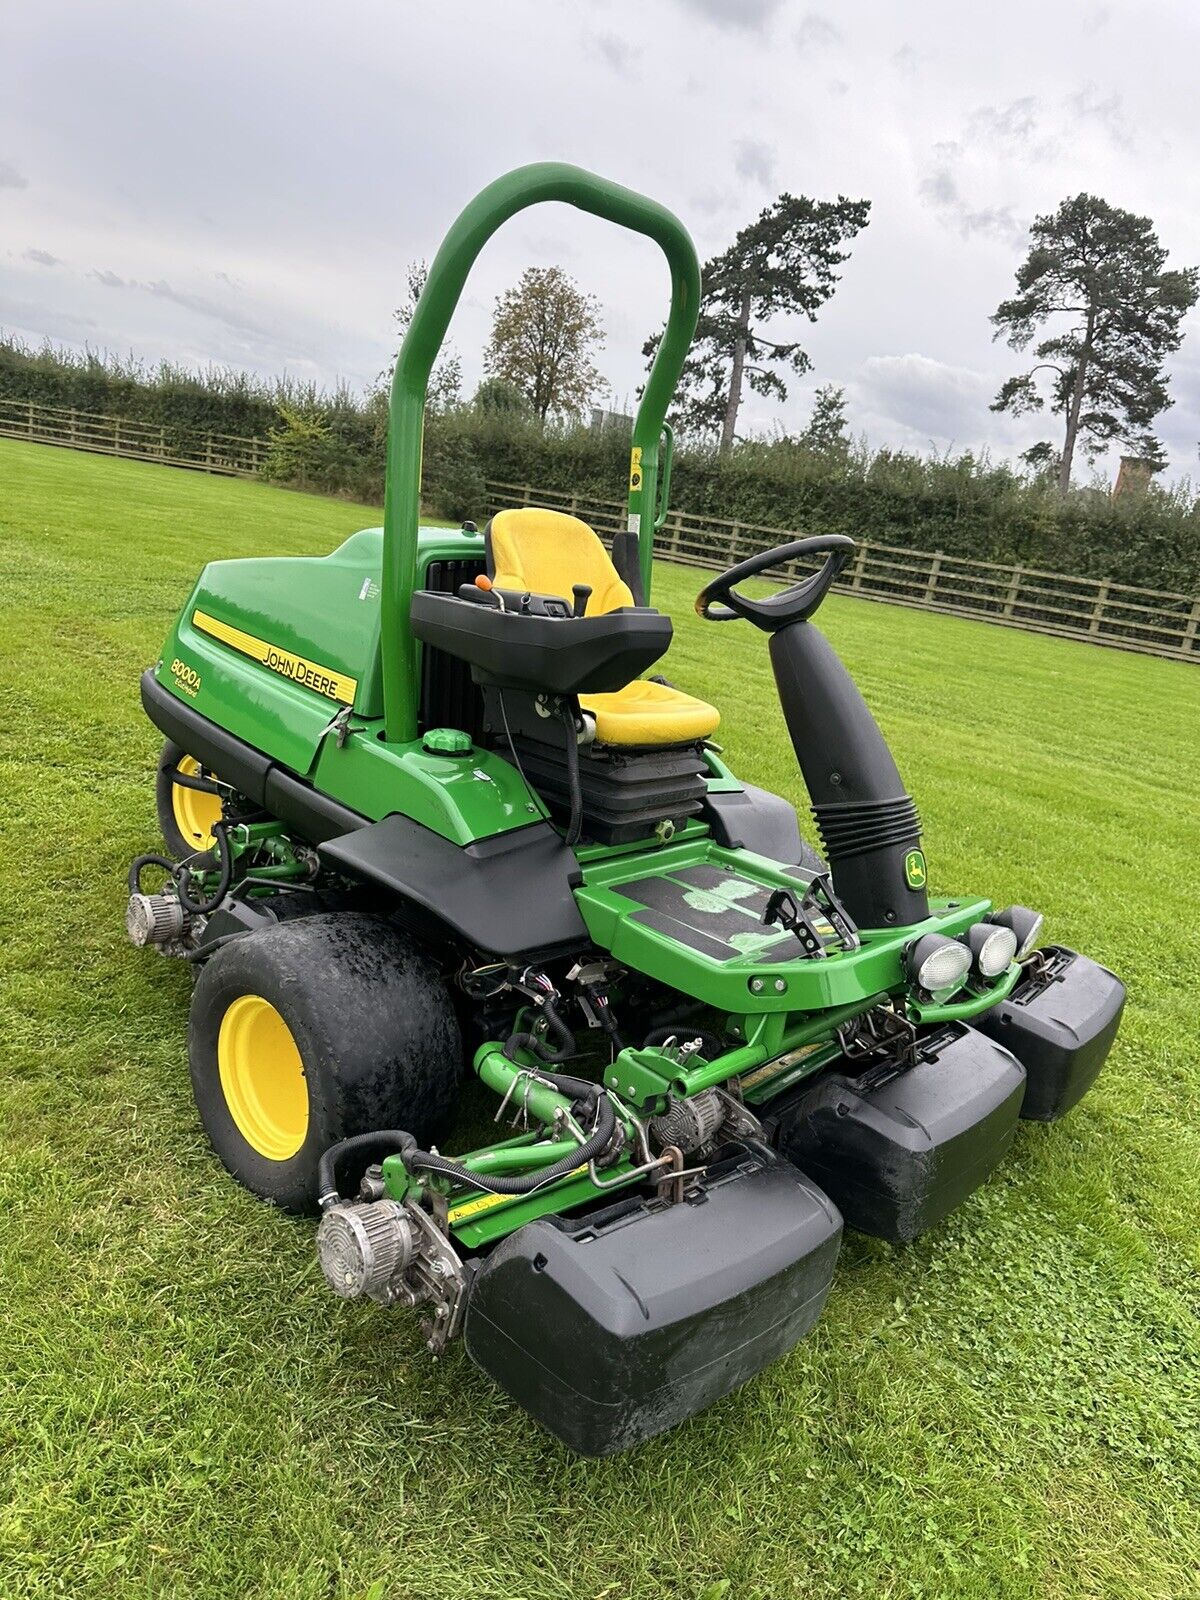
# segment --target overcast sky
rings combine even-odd
[[[584,165],[666,202],[690,228],[704,259],[780,192],[870,198],[873,210],[834,299],[804,336],[815,367],[781,406],[751,399],[743,425],[801,427],[819,382],[845,386],[852,427],[875,444],[1014,452],[1058,427],[994,417],[987,405],[1018,359],[991,339],[990,314],[1010,290],[1030,218],[1083,188],[1153,218],[1174,265],[1200,264],[1199,6],[1192,0],[845,1],[816,8],[790,0],[456,0],[323,0],[203,0],[4,0],[0,7],[0,325],[20,335],[140,354],[369,386],[391,355],[390,319],[409,259],[431,256],[454,213],[487,181],[521,162],[556,158]],[[599,363],[619,403],[640,380],[640,345],[664,313],[666,282],[655,247],[557,205],[518,217],[485,250],[451,330],[471,384],[478,376],[493,300],[529,264],[559,263],[601,301],[608,338]],[[1200,315],[1172,364],[1174,406],[1159,422],[1175,474],[1195,472],[1200,431]]]

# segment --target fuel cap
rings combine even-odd
[[[466,756],[472,753],[473,746],[470,737],[463,731],[451,728],[437,728],[428,730],[423,736],[423,747],[425,751],[443,756]]]

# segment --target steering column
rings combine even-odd
[[[837,894],[860,928],[907,926],[929,916],[919,816],[877,723],[840,658],[810,620],[849,559],[855,542],[841,534],[797,540],[761,553],[730,568],[703,589],[695,602],[698,613],[709,621],[747,620],[770,635],[770,655],[782,710],[810,798]],[[739,583],[794,560],[820,554],[827,558],[818,572],[773,596],[754,600],[737,591]]]

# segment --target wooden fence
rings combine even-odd
[[[1145,653],[1200,663],[1200,600],[1195,596],[1043,571],[1029,566],[1009,566],[890,545],[860,543],[836,590],[842,593]],[[758,524],[671,511],[655,538],[656,557],[683,565],[720,570],[772,544],[782,544],[802,535]],[[488,480],[489,508],[542,504],[579,515],[608,536],[625,528],[626,502],[563,494],[530,486]],[[768,575],[783,580],[799,576],[805,567],[791,565]]]
[[[861,543],[837,587],[842,593],[1175,659],[1200,662],[1200,597],[1088,578],[1067,576],[1027,566],[1009,566],[890,545]],[[169,424],[149,424],[86,411],[0,399],[0,435],[231,476],[255,476],[270,450],[268,440],[202,432]],[[767,546],[800,536],[760,524],[672,512],[656,537],[656,556],[676,564],[720,570]],[[489,509],[540,503],[581,515],[600,532],[610,535],[625,528],[626,502],[561,493],[532,486],[488,480]],[[801,568],[788,567],[770,575],[784,580],[797,576]]]
[[[154,424],[74,409],[43,406],[30,401],[0,400],[0,436],[149,461],[222,475],[253,476],[258,472],[269,450],[268,440],[204,432],[171,424]]]

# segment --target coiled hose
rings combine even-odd
[[[177,862],[163,855],[154,853],[140,855],[134,859],[129,868],[128,885],[130,893],[140,893],[140,877],[143,870],[150,866],[162,868],[171,877],[181,904],[186,911],[195,915],[208,915],[218,907],[228,892],[232,878],[233,856],[225,833],[231,824],[225,821],[218,821],[211,825],[220,863],[220,874],[216,889],[207,900],[193,900],[190,893],[191,874],[186,862]]]

